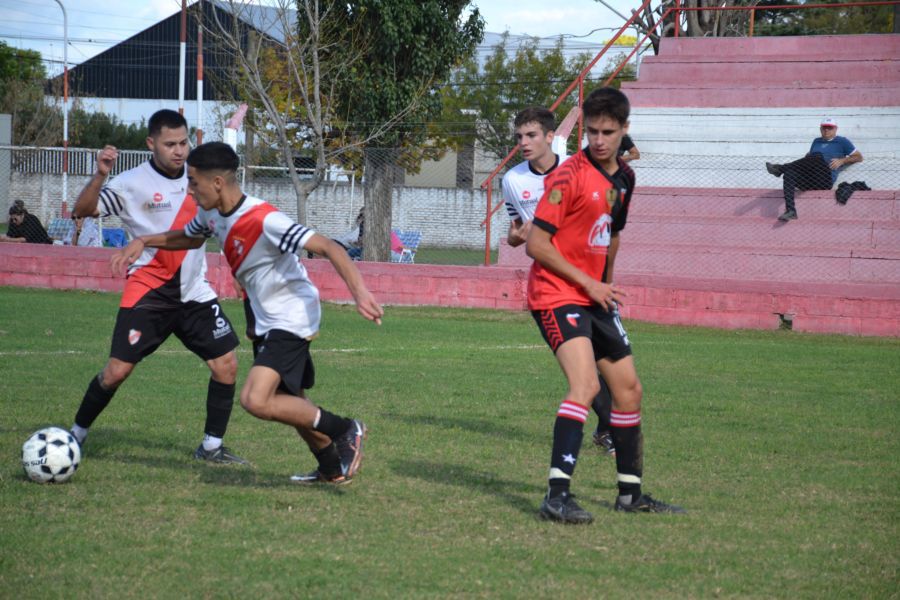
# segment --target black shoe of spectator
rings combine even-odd
[[[766,162],[765,164],[767,172],[779,178],[782,174],[782,166],[777,164]]]
[[[790,220],[795,220],[798,218],[797,214],[795,210],[786,210],[783,214],[778,217],[778,221],[786,222]]]

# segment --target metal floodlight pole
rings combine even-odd
[[[186,56],[187,23],[186,0],[182,0],[181,5],[180,37],[179,58],[179,75],[178,110],[180,114],[184,115],[185,80]]]
[[[63,113],[63,158],[62,162],[63,172],[63,183],[62,198],[63,206],[67,206],[67,191],[68,157],[67,153],[68,145],[68,69],[67,50],[68,46],[67,23],[67,12],[61,0],[55,0],[59,5],[63,12],[64,24],[64,63],[63,96],[64,100]]]

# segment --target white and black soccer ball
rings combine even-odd
[[[70,432],[58,427],[49,427],[36,431],[24,444],[22,450],[22,465],[26,474],[31,480],[41,483],[55,482],[60,483],[69,480],[78,468],[81,458],[80,446],[75,438]]]

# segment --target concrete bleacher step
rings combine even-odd
[[[790,54],[801,55],[830,55],[836,58],[844,57],[867,56],[873,60],[894,59],[900,55],[900,36],[889,34],[861,34],[855,35],[778,36],[696,38],[690,37],[666,37],[661,40],[661,54],[687,56],[744,56],[749,55],[770,57],[777,57]]]
[[[785,209],[781,190],[769,190],[730,188],[706,189],[641,187],[633,198],[630,218],[647,215],[654,215],[660,217],[698,215],[710,217],[760,217],[774,220]],[[796,200],[802,221],[817,219],[844,220],[869,220],[888,223],[900,221],[900,197],[895,191],[856,191],[846,205],[837,204],[833,191],[806,191],[797,193]]]
[[[869,283],[898,282],[900,271],[900,257],[855,253],[851,250],[827,249],[811,249],[803,253],[788,249],[729,246],[731,247],[694,245],[688,246],[631,244],[626,253],[623,248],[616,262],[616,272],[624,274],[666,274],[689,278],[719,279],[725,282],[751,280],[777,282],[835,282]]]
[[[900,58],[875,60],[860,57],[836,59],[832,56],[797,55],[768,57],[762,62],[758,56],[717,56],[689,57],[660,55],[648,57],[641,64],[640,83],[653,85],[674,84],[689,85],[693,82],[702,82],[706,85],[736,85],[765,84],[769,86],[806,84],[815,83],[820,89],[837,85],[884,84],[900,82]]]
[[[897,98],[900,93],[900,85],[885,85],[879,84],[865,85],[846,83],[829,85],[818,82],[798,81],[796,86],[757,84],[739,84],[726,82],[689,85],[680,88],[668,83],[643,82],[623,83],[622,88],[633,105],[644,108],[661,107],[761,107],[819,107],[852,106],[888,107],[897,105]]]

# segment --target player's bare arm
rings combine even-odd
[[[519,246],[526,242],[531,228],[531,220],[523,223],[521,219],[515,219],[517,220],[511,221],[507,237],[507,241],[508,245],[515,247]]]
[[[140,257],[145,247],[150,247],[168,250],[180,250],[200,248],[205,242],[204,238],[195,238],[185,235],[183,230],[172,230],[167,232],[137,237],[121,250],[115,252],[111,259],[111,267],[114,275],[123,276],[127,273],[127,268]]]
[[[605,283],[612,284],[614,280],[613,277],[615,261],[619,247],[620,239],[620,235],[618,231],[611,234],[610,245],[608,249],[605,277]]]
[[[380,325],[383,314],[383,310],[366,286],[359,271],[350,259],[345,249],[336,242],[318,234],[314,234],[305,245],[304,249],[326,257],[332,264],[339,275],[343,279],[354,298],[358,312],[365,318]]]
[[[617,304],[624,304],[623,299],[625,295],[622,291],[610,284],[595,280],[566,260],[552,244],[552,235],[539,227],[532,227],[528,239],[526,249],[528,255],[543,266],[559,276],[583,288],[589,297],[607,310],[612,310],[614,306],[613,302]]]
[[[97,161],[97,169],[78,197],[72,211],[75,216],[80,217],[90,216],[95,217],[99,215],[98,206],[99,194],[110,173],[118,155],[118,151],[116,147],[107,144],[98,154]]]

